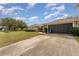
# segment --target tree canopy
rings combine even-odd
[[[5,25],[6,29],[7,30],[18,30],[19,29],[24,30],[22,29],[27,28],[27,25],[24,21],[11,18],[5,18],[1,19],[1,24],[0,25],[4,27]]]
[[[79,3],[76,3],[75,5],[76,9],[79,9]]]

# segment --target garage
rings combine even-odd
[[[70,29],[73,27],[79,27],[79,19],[78,18],[76,19],[77,18],[74,18],[70,19],[61,19],[50,22],[43,25],[43,32],[50,33],[69,33]]]

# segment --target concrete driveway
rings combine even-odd
[[[66,34],[46,34],[44,35],[40,35],[30,39],[21,41],[10,45],[2,48],[0,48],[0,55],[4,55],[15,56],[21,55],[22,56],[70,56],[74,55],[72,56],[78,55],[79,57],[79,43],[77,43],[73,36]]]
[[[71,55],[75,56],[78,55],[79,57],[79,43],[77,43],[75,39],[70,35],[64,34],[50,34],[46,36],[52,37],[46,40],[44,40],[37,45],[37,46],[31,49],[30,49],[22,54],[24,56],[28,56],[26,55],[31,56],[73,56]]]

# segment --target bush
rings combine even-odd
[[[75,27],[74,27],[70,29],[70,33],[76,36],[79,36],[79,28]]]

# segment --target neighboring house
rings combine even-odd
[[[0,26],[0,30],[3,31],[7,30],[6,29],[6,26]]]
[[[0,25],[0,30],[2,30],[2,26]],[[1,24],[1,20],[0,19],[0,24]]]
[[[6,26],[1,26],[1,19],[0,22],[0,30],[2,31],[6,30]]]
[[[2,26],[0,26],[0,30],[2,30]]]
[[[62,33],[69,33],[69,30],[73,27],[79,27],[79,18],[75,17],[77,18],[73,17],[75,18],[62,19],[59,19],[45,24],[43,26],[43,31],[49,33],[49,32]]]
[[[33,30],[37,32],[41,30],[40,29],[41,25],[37,24],[35,24],[30,26],[29,25],[28,30]]]

